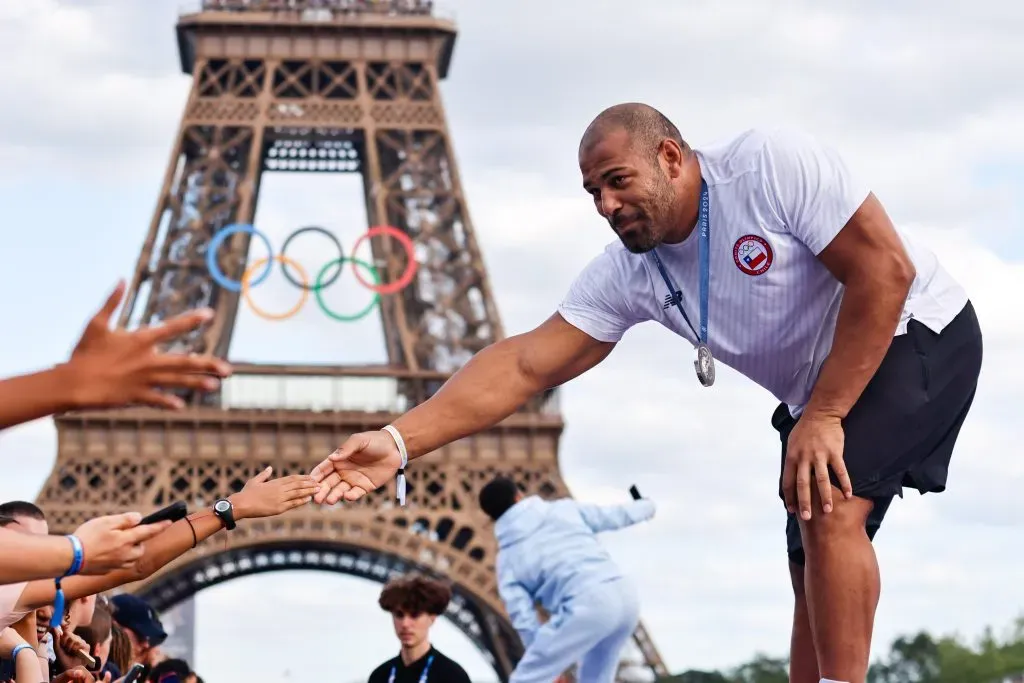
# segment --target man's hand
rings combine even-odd
[[[310,475],[295,475],[269,480],[272,473],[272,467],[268,467],[248,481],[240,492],[233,494],[229,497],[233,507],[235,519],[259,518],[277,515],[310,502],[318,489],[317,483]]]
[[[143,543],[164,530],[170,525],[170,521],[140,526],[141,514],[132,512],[95,518],[78,527],[74,533],[83,545],[83,565],[79,574],[100,575],[116,569],[128,568],[144,554]]]
[[[158,346],[193,330],[213,317],[213,312],[208,309],[187,312],[155,326],[129,331],[110,328],[110,322],[125,293],[125,284],[122,280],[111,294],[104,305],[89,322],[69,360],[62,368],[71,384],[74,407],[104,408],[133,404],[140,404],[179,410],[184,404],[180,398],[163,393],[159,390],[175,388],[211,391],[219,386],[219,378],[230,376],[230,365],[215,357],[160,352]]]
[[[339,448],[318,465],[311,473],[313,480],[319,483],[320,488],[314,497],[316,503],[332,505],[340,500],[355,501],[383,485],[395,475],[401,463],[401,456],[393,437],[385,431],[374,431],[354,434]]]
[[[811,493],[812,475],[820,496],[824,513],[829,513],[833,510],[832,491],[828,465],[834,470],[845,498],[852,498],[852,487],[843,457],[844,449],[844,433],[841,420],[835,417],[811,414],[803,414],[789,435],[782,481],[784,499],[789,513],[798,513],[800,518],[806,521],[811,519]]]

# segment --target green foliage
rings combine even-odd
[[[888,654],[872,664],[866,683],[1001,683],[1015,677],[1024,682],[1024,618],[1017,620],[1000,638],[988,628],[973,645],[964,641],[958,636],[945,636],[937,638],[925,632],[897,638],[891,645]],[[774,659],[759,654],[751,661],[726,672],[693,670],[661,679],[656,683],[788,683],[788,662],[784,659]]]

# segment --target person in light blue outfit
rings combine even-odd
[[[596,533],[620,529],[652,518],[656,510],[652,501],[643,498],[624,505],[606,506],[586,505],[568,498],[548,502],[536,496],[524,497],[513,480],[500,476],[484,486],[479,495],[479,505],[494,522],[498,549],[496,564],[499,594],[526,650],[510,679],[510,683],[552,683],[574,664],[578,665],[577,679],[586,683],[614,683],[622,648],[634,632],[639,620],[639,600],[634,586],[601,545]],[[542,626],[535,609],[538,602],[550,616]]]

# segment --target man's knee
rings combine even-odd
[[[813,505],[812,509],[817,511],[810,520],[799,520],[802,544],[806,550],[826,544],[843,541],[860,536],[866,536],[865,526],[873,505],[872,500],[854,496],[849,500],[845,500],[839,490],[833,487],[833,510],[829,513],[821,512],[820,497],[812,491]]]

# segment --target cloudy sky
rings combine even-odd
[[[444,96],[470,209],[508,332],[524,331],[550,314],[575,274],[611,238],[581,188],[574,153],[581,131],[601,107],[635,99],[661,107],[695,147],[762,125],[798,126],[837,144],[854,170],[866,178],[898,224],[924,241],[971,293],[986,335],[986,360],[975,408],[962,434],[948,492],[923,498],[914,493],[894,504],[876,544],[884,578],[874,646],[881,653],[897,634],[922,628],[973,636],[989,623],[1002,628],[1023,610],[1020,491],[1024,484],[1024,462],[1012,425],[1024,411],[1024,367],[1018,364],[1024,334],[1019,293],[1023,288],[1024,87],[1018,78],[1024,58],[1024,5],[1009,0],[860,2],[855,5],[805,0],[588,0],[447,1],[462,31]],[[148,225],[190,81],[179,70],[173,28],[180,0],[36,0],[0,3],[0,93],[0,179],[5,267],[0,270],[0,291],[7,292],[1,374],[42,368],[65,357],[87,319],[119,277],[129,276]],[[660,328],[634,329],[607,362],[565,389],[562,472],[576,496],[589,501],[623,501],[632,482],[660,504],[654,521],[606,538],[611,552],[641,586],[644,619],[671,669],[733,666],[757,652],[785,653],[791,604],[783,541],[784,514],[775,492],[779,445],[769,423],[772,397],[725,369],[711,391],[696,386],[686,347]],[[209,680],[314,680],[356,681],[396,651],[388,620],[374,605],[378,585],[333,575],[282,573],[233,581],[199,596],[196,667]],[[378,321],[340,327],[309,309],[291,323],[264,323],[243,308],[231,353],[233,359],[346,363],[384,360]],[[366,224],[356,177],[271,176],[264,183],[256,223],[278,243],[290,230],[310,222],[331,227],[349,246]],[[52,423],[43,421],[0,434],[0,498],[34,498],[56,455]],[[495,680],[481,658],[454,627],[442,622],[434,640],[481,681]],[[283,283],[269,282],[260,302],[270,308],[291,296]],[[253,661],[242,648],[274,643],[270,661]]]

